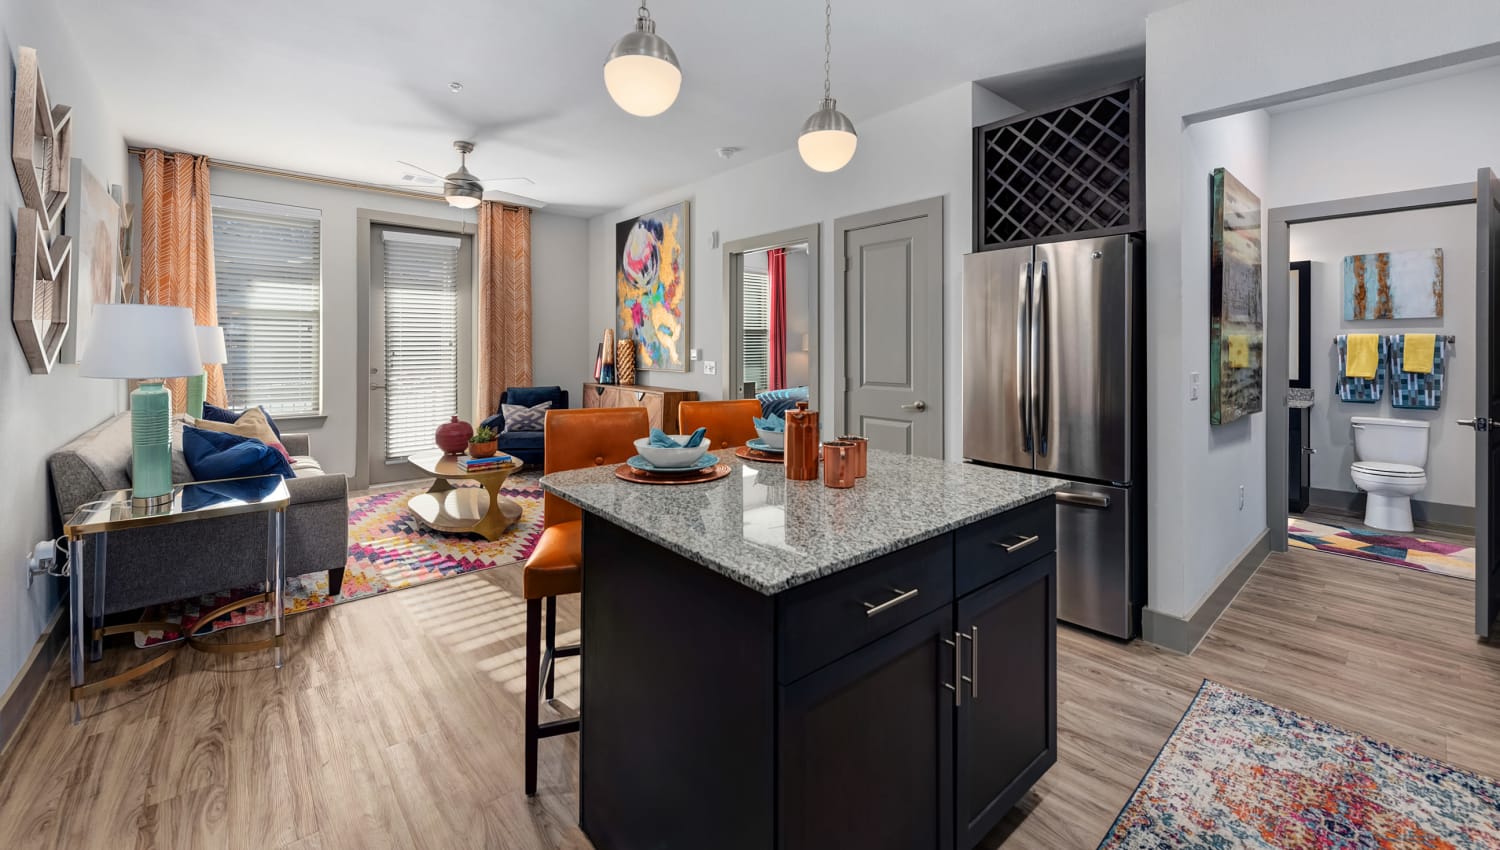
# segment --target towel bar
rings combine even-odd
[[[1456,344],[1456,337],[1453,335],[1438,335],[1446,344],[1451,345]],[[1330,343],[1334,346],[1337,346],[1337,337]],[[1405,334],[1389,334],[1389,336],[1400,336]]]

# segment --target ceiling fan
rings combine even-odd
[[[472,141],[458,140],[452,144],[460,154],[461,160],[459,169],[445,176],[410,162],[397,160],[398,164],[429,175],[442,183],[444,199],[455,208],[469,209],[478,206],[482,199],[488,183],[519,182],[530,185],[535,182],[526,177],[507,177],[482,180],[467,169],[466,156],[474,151],[475,145]],[[535,208],[542,208],[546,204],[524,196],[504,193],[507,200]]]

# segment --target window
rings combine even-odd
[[[742,346],[743,368],[742,380],[746,383],[754,383],[757,394],[769,388],[769,279],[767,271],[743,271],[742,296],[743,313],[742,318],[743,340]]]
[[[321,414],[321,306],[320,211],[227,198],[213,198],[213,235],[218,318],[225,335],[228,361],[223,368],[229,406],[238,409],[259,405],[280,416],[314,415]]]
[[[434,427],[460,410],[459,346],[460,342],[459,313],[463,241],[457,236],[389,229],[381,231],[383,247],[383,295],[386,445],[386,461],[404,458],[432,447]]]

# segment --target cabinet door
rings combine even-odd
[[[581,406],[590,409],[609,407],[609,389],[603,385],[595,384],[583,384]]]
[[[1056,760],[1056,557],[1050,554],[1023,569],[959,599],[957,606],[957,628],[964,648],[961,704],[957,712],[956,790],[958,850],[974,848]]]
[[[783,850],[826,850],[837,847],[883,850],[953,847],[953,752],[954,656],[951,606],[946,606],[780,690],[779,847]]]

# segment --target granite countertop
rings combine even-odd
[[[634,484],[617,479],[612,465],[554,473],[540,479],[543,488],[764,595],[772,595],[979,520],[1047,497],[1068,485],[1065,481],[1030,474],[876,451],[870,453],[867,476],[850,489],[828,489],[820,481],[786,481],[782,465],[740,461],[730,450],[714,452],[732,471],[728,477],[707,484],[675,486]]]
[[[1287,401],[1288,407],[1293,409],[1308,408],[1312,407],[1314,403],[1314,391],[1310,388],[1289,387],[1287,393]]]

